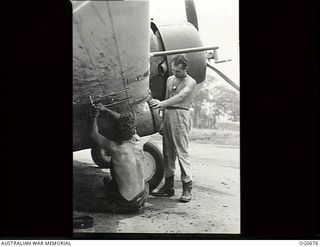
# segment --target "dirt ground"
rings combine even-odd
[[[190,144],[190,151],[193,174],[193,198],[191,202],[187,203],[181,203],[178,201],[182,191],[180,177],[179,165],[176,170],[175,181],[176,195],[170,198],[165,198],[149,196],[144,213],[139,215],[132,214],[120,215],[112,214],[104,212],[104,190],[102,179],[109,169],[101,169],[94,165],[90,155],[90,150],[83,150],[78,152],[74,152],[74,157],[73,172],[74,170],[73,187],[74,215],[87,215],[94,218],[94,227],[87,230],[81,230],[81,232],[110,233],[214,233],[222,234],[240,233],[240,152],[239,147],[227,146],[219,146],[211,144],[207,144],[192,142]],[[161,141],[152,141],[156,143],[161,150]]]

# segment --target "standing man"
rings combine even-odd
[[[180,201],[183,202],[187,202],[191,201],[192,180],[191,166],[189,158],[188,147],[189,142],[188,137],[191,127],[191,118],[189,109],[196,84],[195,80],[187,74],[187,69],[188,61],[185,55],[176,55],[172,61],[171,68],[173,75],[167,79],[166,92],[165,100],[161,101],[154,99],[149,102],[152,108],[164,108],[163,137],[163,147],[165,176],[165,185],[156,192],[151,194],[155,196],[166,196],[170,197],[174,195],[174,184],[175,162],[177,157],[181,171],[181,179],[183,186],[183,192]]]

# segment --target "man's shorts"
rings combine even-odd
[[[114,180],[112,180],[107,186],[105,183],[107,190],[107,208],[109,212],[119,214],[127,213],[140,212],[143,208],[147,198],[149,191],[149,187],[147,182],[145,180],[145,189],[136,196],[133,200],[129,201],[122,196],[118,190],[117,186]]]

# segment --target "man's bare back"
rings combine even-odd
[[[101,104],[95,105],[92,121],[91,137],[95,144],[106,151],[111,157],[112,162],[111,167],[111,173],[112,179],[110,180],[105,179],[104,181],[107,191],[110,197],[109,209],[113,212],[120,212],[134,211],[144,206],[145,201],[148,193],[148,185],[144,178],[144,167],[145,161],[143,147],[149,138],[139,137],[136,133],[135,127],[136,129],[135,119],[130,115],[121,115],[108,109]],[[104,111],[110,114],[116,123],[116,130],[119,137],[119,141],[113,141],[108,139],[99,133],[97,121],[100,111]]]
[[[134,135],[131,140],[125,141],[120,145],[112,141],[110,147],[112,151],[111,155],[113,167],[115,175],[115,179],[117,182],[119,191],[124,198],[130,201],[139,193],[144,190],[144,166],[145,160],[143,148],[144,143],[138,135]]]

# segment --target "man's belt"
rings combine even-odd
[[[190,110],[187,108],[175,106],[169,106],[165,108],[168,109],[177,109],[186,110]]]

